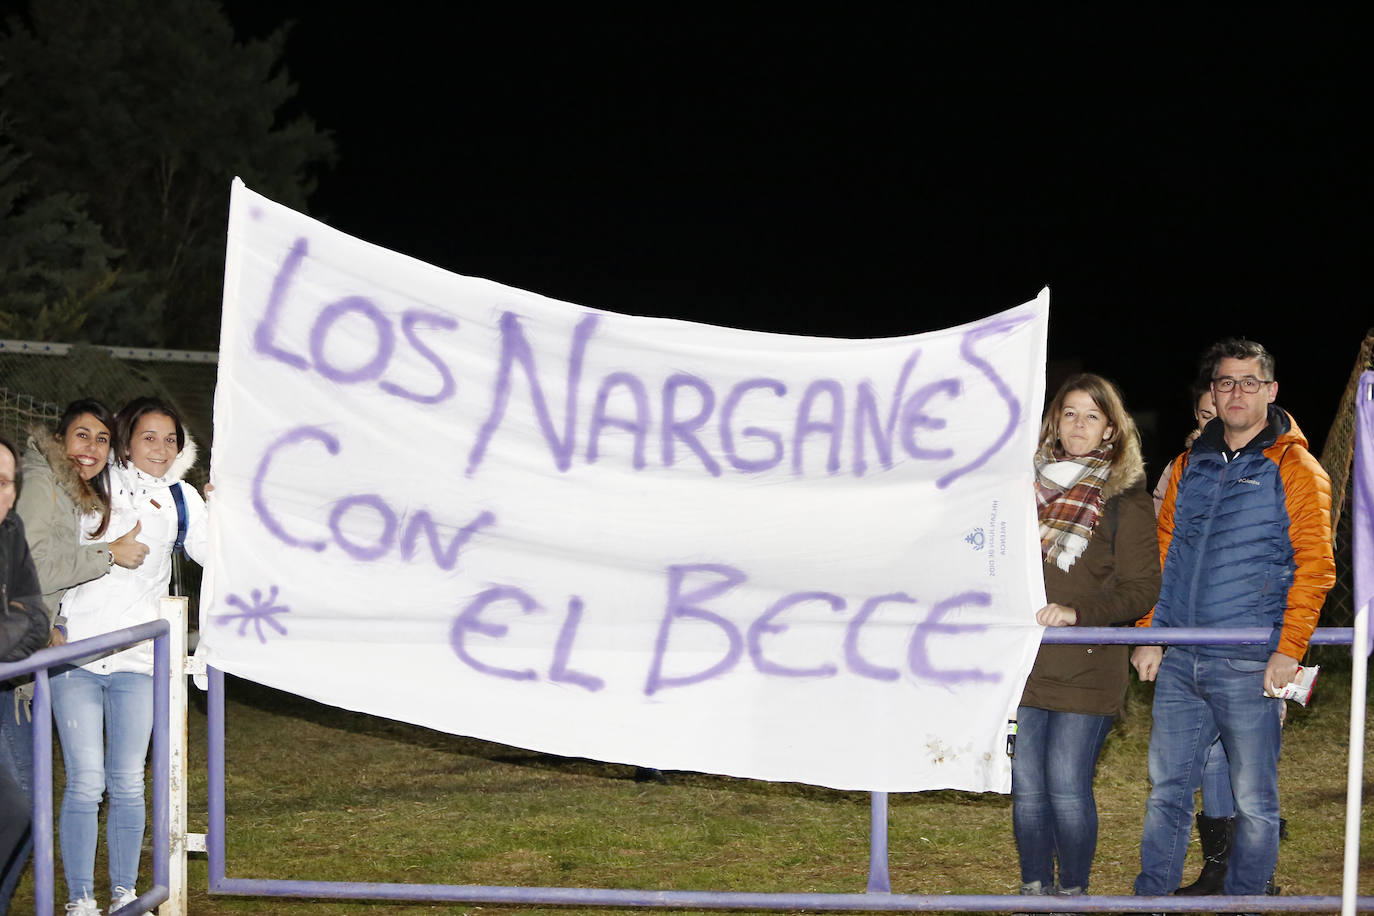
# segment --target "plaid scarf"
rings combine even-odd
[[[1102,488],[1108,476],[1113,449],[1111,444],[1079,457],[1068,456],[1059,447],[1043,448],[1035,455],[1035,484],[1042,552],[1045,562],[1050,562],[1067,572],[1086,548],[1102,513],[1103,501]]]

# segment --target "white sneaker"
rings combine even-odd
[[[109,912],[113,912],[122,907],[136,900],[137,896],[136,892],[122,886],[115,886],[112,891],[112,895]]]
[[[74,916],[101,916],[101,912],[98,907],[95,900],[90,897],[82,897],[80,899],[68,902],[65,906],[65,912]]]

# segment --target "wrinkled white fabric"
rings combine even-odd
[[[234,184],[211,476],[215,487],[200,655],[221,670],[336,705],[549,753],[861,790],[1010,789],[1004,737],[1040,640],[1033,612],[1044,604],[1031,470],[1043,390],[1048,295],[973,324],[903,338],[868,340],[802,338],[614,314],[447,272],[339,233]]]

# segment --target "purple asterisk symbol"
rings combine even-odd
[[[260,589],[253,589],[250,594],[252,602],[251,606],[232,593],[225,598],[227,603],[242,609],[242,613],[217,615],[217,624],[223,625],[235,620],[239,621],[238,636],[245,636],[250,623],[254,626],[260,642],[265,644],[267,639],[263,630],[263,623],[285,636],[287,631],[283,624],[274,619],[274,615],[290,613],[289,606],[275,604],[278,594],[278,588],[274,585],[264,601]]]

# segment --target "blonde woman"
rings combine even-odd
[[[1081,373],[1064,382],[1045,412],[1035,462],[1037,499],[1047,603],[1035,616],[1044,627],[1129,625],[1153,607],[1161,584],[1154,516],[1136,429],[1114,384],[1099,376]],[[1021,867],[1021,894],[1085,894],[1097,839],[1097,816],[1092,784],[1098,756],[1115,715],[1121,711],[1127,686],[1127,646],[1044,645],[1038,653],[1018,710],[1018,733],[1012,770],[1013,824]]]

